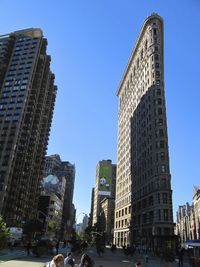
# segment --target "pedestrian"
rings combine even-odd
[[[94,267],[94,261],[90,258],[88,254],[83,254],[81,258],[81,263],[80,261],[79,267]]]
[[[185,250],[181,249],[178,254],[179,263],[179,267],[183,267],[183,259],[184,251]]]
[[[75,264],[75,260],[72,256],[72,254],[70,251],[67,255],[67,256],[64,260],[64,265],[67,266],[72,266],[73,267]]]
[[[56,254],[58,254],[59,248],[59,241],[57,241],[55,248],[56,246]]]
[[[28,257],[30,254],[30,250],[32,247],[31,242],[29,241],[26,246],[27,254]]]
[[[13,251],[15,244],[15,240],[16,239],[12,238],[10,247],[11,251]]]
[[[135,263],[135,267],[142,267],[142,265],[140,261],[139,261]]]
[[[149,257],[148,259],[148,254],[146,254],[148,253],[144,254],[144,257],[145,263],[148,263]]]
[[[66,239],[64,239],[63,244],[63,248],[67,247],[66,246]]]
[[[117,245],[113,244],[111,246],[111,252],[113,252],[113,254],[116,250],[116,246]]]
[[[47,267],[63,267],[64,265],[64,258],[62,254],[57,254],[57,255],[53,257],[51,261],[45,266]]]

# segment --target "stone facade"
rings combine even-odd
[[[152,14],[145,21],[135,45],[117,91],[117,95],[119,100],[118,123],[118,155],[116,185],[116,195],[115,226],[114,233],[115,243],[119,246],[135,244],[139,243],[149,247],[162,245],[162,237],[168,237],[172,235],[174,230],[172,207],[172,201],[171,178],[169,166],[168,140],[165,102],[164,81],[164,58],[163,21],[161,17],[156,14]]]

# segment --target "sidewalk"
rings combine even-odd
[[[123,254],[122,250],[118,250],[116,253],[112,253],[107,247],[105,250],[105,254],[100,257],[97,255],[96,250],[94,247],[89,247],[85,252],[91,256],[94,259],[95,263],[95,267],[99,267],[97,266],[101,265],[104,267],[134,267],[134,265],[137,261],[141,261],[143,267],[167,267],[165,266],[174,267],[179,267],[178,262],[177,260],[167,265],[163,262],[161,262],[160,258],[154,256],[150,256],[149,259],[148,263],[145,263],[144,256],[145,255],[139,254],[134,254],[134,256],[129,259],[128,258],[128,257]],[[0,264],[10,260],[18,259],[22,259],[34,262],[37,261],[45,262],[49,261],[52,257],[52,255],[44,256],[46,257],[37,258],[33,255],[27,256],[27,253],[25,248],[14,248],[14,250],[12,251],[8,249],[3,249],[5,250],[0,251]],[[60,253],[62,253],[65,257],[69,251],[68,247],[64,248],[60,247],[59,252]],[[74,254],[75,260],[76,258],[76,263],[79,264],[80,262],[81,254],[78,255]],[[185,260],[183,266],[184,267],[190,267],[190,266],[187,260]]]
[[[34,258],[32,259],[37,258],[36,256],[31,253],[30,254],[28,257],[27,252],[25,248],[15,248],[12,250],[11,250],[7,248],[0,251],[0,263],[2,263],[10,260],[26,258],[29,259]],[[67,248],[60,248],[59,251],[59,253],[62,253],[65,257],[69,251],[70,252],[71,251]],[[52,258],[52,255],[47,255],[37,259],[40,259],[48,261]]]
[[[25,249],[21,248],[22,249],[18,248],[14,248],[13,250],[7,249],[1,250],[0,253],[0,263],[3,262],[14,259],[22,258],[27,256],[27,253]]]

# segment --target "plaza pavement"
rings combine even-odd
[[[142,254],[136,254],[130,259],[127,258],[119,248],[116,253],[112,253],[108,247],[105,251],[104,255],[101,257],[98,256],[94,248],[89,248],[86,252],[94,259],[95,263],[95,267],[99,267],[101,265],[104,267],[134,267],[134,263],[139,260],[141,261],[144,267],[165,267],[166,265],[161,262],[159,258],[152,256],[149,257],[149,262],[145,264],[144,258]],[[43,267],[45,263],[51,259],[51,256],[42,258],[37,258],[32,255],[27,256],[26,251],[22,249],[16,249],[13,251],[6,250],[0,253],[0,267]],[[81,255],[73,254],[77,264],[79,264]],[[66,255],[69,250],[61,248],[58,252]],[[178,262],[176,261],[167,266],[174,267],[178,267]],[[188,267],[190,266],[187,261],[185,261],[183,267]]]

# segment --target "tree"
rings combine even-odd
[[[0,249],[2,249],[6,247],[8,242],[10,238],[10,233],[8,228],[7,227],[5,222],[4,222],[2,217],[0,215]]]
[[[36,232],[37,232],[41,233],[43,229],[43,225],[40,220],[36,219],[32,219],[28,221],[27,221],[24,226],[23,231],[23,233],[27,235],[28,238],[32,238]]]

